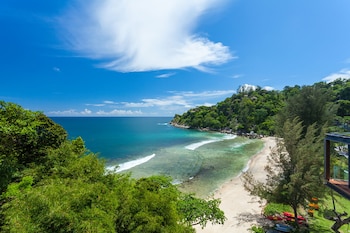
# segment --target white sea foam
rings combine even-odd
[[[214,140],[209,140],[203,141],[196,143],[191,144],[185,147],[185,148],[190,150],[194,150],[206,144],[208,144],[214,142],[221,141],[217,139],[212,139]]]
[[[109,171],[114,171],[119,172],[127,170],[142,164],[147,162],[156,156],[157,155],[153,154],[142,158],[130,161],[120,164],[118,168],[115,171],[115,166],[109,166],[105,168]]]
[[[226,135],[222,138],[220,138],[208,140],[203,141],[191,144],[185,147],[186,149],[190,150],[194,150],[206,144],[213,143],[213,142],[217,142],[225,140],[233,139],[237,137],[236,135]]]
[[[240,143],[238,143],[232,146],[231,149],[236,149],[246,145],[250,143],[249,140],[248,142]]]

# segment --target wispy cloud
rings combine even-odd
[[[237,79],[242,77],[245,75],[240,74],[236,74],[232,76],[233,79]]]
[[[74,109],[69,109],[71,110],[56,111],[52,111],[48,112],[48,115],[55,116],[138,116],[143,115],[142,111],[138,110],[134,111],[130,110],[118,109],[114,109],[109,111],[99,110],[95,112],[92,112],[94,111],[87,109],[82,110],[84,111],[78,111]]]
[[[139,111],[123,110],[115,109],[111,111],[104,111],[101,110],[95,113],[98,115],[103,116],[132,116],[141,115],[143,114],[142,111],[137,110]]]
[[[333,73],[329,75],[322,79],[324,81],[328,82],[328,83],[333,81],[337,79],[350,79],[350,69],[343,69],[338,72],[334,73]]]
[[[180,113],[194,107],[202,105],[208,106],[212,106],[218,101],[222,101],[224,97],[231,96],[236,91],[232,90],[219,90],[215,91],[205,91],[201,92],[183,91],[174,91],[168,92],[172,95],[166,97],[152,98],[147,98],[143,99],[139,102],[123,102],[124,107],[129,108],[157,108],[163,111],[169,110],[176,111]],[[210,101],[211,99],[214,104],[205,101]]]
[[[146,98],[142,99],[138,102],[121,102],[107,101],[103,101],[103,103],[107,103],[111,104],[125,108],[144,108],[153,107],[176,106],[181,106],[186,108],[190,108],[196,106],[200,104],[204,101],[212,99],[223,98],[227,96],[230,96],[237,91],[231,90],[216,90],[214,91],[205,91],[201,92],[185,91],[171,91],[169,96],[154,98]],[[106,104],[87,104],[97,106],[104,105]],[[209,105],[214,105],[212,104],[206,104]]]
[[[167,73],[155,76],[158,78],[167,78],[175,75],[177,73],[173,72],[171,73]]]
[[[190,104],[186,99],[181,96],[168,96],[170,97],[158,98],[153,98],[143,99],[139,102],[123,102],[123,103],[125,107],[134,108],[143,108],[154,107],[181,106],[187,108],[191,108],[193,105]]]
[[[106,100],[102,102],[105,104],[116,104],[114,101]]]
[[[128,102],[108,100],[101,101],[100,103],[88,103],[84,105],[89,107],[79,111],[74,109],[58,111],[52,111],[48,113],[48,115],[57,116],[148,116],[153,115],[158,116],[162,115],[171,116],[177,113],[181,113],[197,106],[211,106],[235,93],[235,90],[216,90],[214,91],[193,92],[191,91],[170,91],[167,95],[153,98],[144,98],[134,102]]]
[[[231,90],[215,90],[213,91],[194,92],[192,91],[184,92],[173,92],[176,93],[179,95],[182,95],[186,97],[196,97],[203,98],[218,97],[230,95],[234,94],[237,91]]]
[[[61,70],[61,69],[57,67],[53,67],[53,70],[56,72],[60,72]]]
[[[85,110],[80,113],[83,115],[91,115],[92,113],[92,111],[88,109],[83,109]]]
[[[91,115],[92,113],[92,111],[88,109],[84,109],[83,111],[78,111],[74,109],[70,109],[68,110],[56,111],[52,111],[48,112],[48,115],[61,116],[70,116]]]
[[[84,105],[88,106],[101,107],[105,106],[107,104],[102,103],[96,104],[88,104],[90,103]]]
[[[187,68],[191,67],[200,70],[205,71],[212,66],[223,64],[234,57],[228,47],[219,42],[214,42],[205,37],[199,35],[195,30],[200,23],[201,17],[215,8],[221,7],[226,0],[200,0],[196,1],[180,0],[150,0],[146,1],[128,0],[93,0],[89,1],[79,1],[77,6],[68,10],[66,14],[61,17],[60,22],[65,29],[65,36],[72,49],[78,54],[105,62],[99,66],[108,69],[123,72],[129,72]]]

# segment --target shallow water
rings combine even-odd
[[[168,123],[172,118],[156,117],[118,117],[113,118],[95,117],[68,117],[64,118],[52,118],[58,123],[62,125],[68,132],[70,139],[81,135],[90,151],[97,153],[107,161],[107,170],[114,170],[119,165],[117,172],[131,172],[135,178],[159,174],[173,177],[174,182],[183,190],[194,192],[199,196],[205,196],[217,189],[224,182],[239,174],[246,165],[251,157],[261,149],[263,144],[262,140],[253,140],[232,135],[175,128]]]
[[[238,175],[244,169],[251,157],[262,149],[263,143],[261,140],[255,140],[239,137],[217,142],[212,142],[201,146],[194,150],[190,150],[184,146],[181,147],[175,146],[162,149],[156,152],[156,156],[152,160],[130,169],[129,172],[132,172],[132,176],[136,178],[158,174],[169,176],[173,178],[175,184],[179,184],[179,188],[183,191],[194,193],[198,196],[205,197],[211,194],[225,182]]]

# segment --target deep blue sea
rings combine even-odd
[[[168,117],[51,117],[54,121],[64,127],[68,133],[70,140],[81,136],[85,142],[87,148],[91,151],[98,154],[107,161],[107,169],[112,170],[117,166],[116,172],[131,172],[134,177],[139,177],[159,174],[171,176],[175,183],[185,183],[190,190],[204,195],[212,191],[228,179],[237,174],[245,167],[251,156],[259,151],[262,147],[262,142],[258,140],[252,140],[225,134],[176,128],[169,124],[172,118]]]

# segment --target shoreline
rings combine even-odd
[[[257,225],[260,221],[264,220],[261,214],[261,211],[263,207],[262,203],[259,202],[259,198],[250,196],[248,192],[244,189],[241,177],[242,172],[249,171],[253,174],[255,179],[262,181],[266,180],[266,173],[263,169],[267,163],[267,158],[270,153],[272,148],[276,145],[275,137],[266,137],[262,139],[264,142],[264,147],[248,161],[247,166],[236,176],[229,181],[220,186],[220,188],[215,191],[213,197],[221,200],[220,208],[224,211],[227,219],[223,225],[211,225],[210,223],[203,229],[199,226],[195,226],[196,232],[201,233],[214,233],[218,232],[222,233],[237,232],[252,232],[249,230],[253,225]]]
[[[239,176],[246,168],[252,158],[262,150],[265,144],[263,140],[257,139],[253,140],[234,135],[233,141],[229,140],[224,140],[217,142],[221,144],[214,144],[206,148],[196,150],[197,156],[200,156],[200,168],[191,178],[182,182],[178,187],[182,191],[186,193],[195,193],[196,196],[205,199],[213,196],[217,190],[219,190],[222,185],[230,181],[234,177]]]

